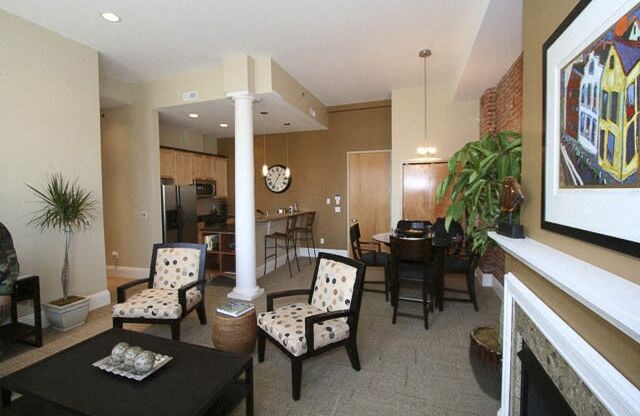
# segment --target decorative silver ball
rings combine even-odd
[[[136,373],[141,374],[149,372],[154,366],[156,357],[156,354],[148,350],[144,350],[138,354],[134,361],[134,368]]]
[[[113,365],[119,365],[123,363],[124,359],[124,355],[125,351],[131,346],[128,343],[124,342],[120,342],[114,346],[111,352],[111,356]]]
[[[133,368],[135,359],[139,353],[140,354],[143,351],[141,347],[136,346],[132,346],[125,351],[124,356],[124,366],[127,368]]]

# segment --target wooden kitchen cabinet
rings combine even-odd
[[[212,156],[205,156],[204,167],[204,173],[205,179],[210,180],[215,180],[215,160],[216,158]]]
[[[205,173],[205,155],[197,154],[192,154],[192,175],[193,179],[207,179]]]
[[[215,175],[217,194],[218,197],[228,197],[227,171],[227,158],[217,157],[215,159]]]
[[[175,181],[177,185],[188,185],[193,183],[193,176],[192,153],[184,152],[176,151],[176,170]]]
[[[176,171],[176,150],[160,148],[160,168],[161,178],[166,179],[175,179]]]

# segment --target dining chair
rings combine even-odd
[[[398,315],[414,317],[417,316],[398,312],[399,301],[422,303],[423,309],[424,328],[428,330],[428,316],[429,310],[433,311],[434,295],[437,291],[438,283],[437,273],[431,255],[431,240],[424,238],[412,238],[396,237],[392,235],[390,239],[391,251],[391,281],[393,314],[392,321],[395,325]],[[401,287],[421,288],[422,298],[415,298],[400,296]]]
[[[293,248],[297,269],[300,272],[296,243],[296,230],[297,216],[288,216],[286,222],[285,232],[272,232],[274,233],[264,235],[264,276],[267,272],[267,262],[269,258],[275,257],[274,262],[274,271],[278,266],[277,260],[278,256],[278,249],[281,248],[285,250],[286,260],[288,266],[290,277],[293,277],[290,259],[290,249]],[[268,250],[274,249],[273,253],[268,255]],[[272,241],[272,245],[268,244]]]
[[[204,299],[205,287],[205,264],[206,246],[202,244],[180,243],[165,243],[163,244],[154,244],[148,278],[135,280],[122,285],[117,288],[117,302],[112,309],[113,328],[122,328],[124,323],[145,323],[170,325],[173,340],[180,340],[180,321],[195,309],[201,325],[206,325],[206,311]],[[125,290],[141,284],[146,284],[147,288],[127,299]]]
[[[449,292],[467,294],[469,298],[453,297],[444,297],[444,300],[451,301],[472,303],[476,311],[479,310],[477,302],[475,273],[480,261],[480,255],[472,250],[470,242],[468,240],[465,245],[461,245],[450,253],[445,253],[444,264],[444,272],[450,275],[460,275],[464,276],[466,283],[466,290],[462,289],[446,287],[443,288],[444,292]]]
[[[267,310],[257,315],[258,361],[263,363],[267,338],[291,359],[292,385],[292,398],[297,401],[300,397],[303,360],[307,359],[341,346],[345,347],[352,366],[357,371],[361,370],[357,346],[357,333],[362,292],[366,268],[364,263],[341,256],[320,252],[317,257],[315,271],[310,289],[291,290],[267,294]],[[280,298],[305,295],[307,301],[294,303],[274,308],[274,300]]]
[[[350,228],[350,241],[353,258],[364,263],[369,267],[379,267],[384,269],[384,281],[365,281],[364,283],[368,285],[375,285],[384,284],[384,290],[364,288],[365,291],[380,293],[384,293],[386,302],[389,300],[390,283],[389,282],[389,254],[381,251],[381,243],[373,241],[362,241],[359,224],[355,223]]]
[[[304,241],[307,248],[307,252],[309,256],[309,264],[311,264],[312,260],[316,255],[316,250],[314,241],[313,230],[313,226],[316,214],[315,212],[309,212],[299,217],[304,223],[303,225],[295,227],[295,232],[296,246],[298,241]],[[311,253],[311,248],[313,248],[313,256]]]

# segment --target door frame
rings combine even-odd
[[[350,155],[354,154],[389,153],[389,209],[389,224],[391,224],[391,207],[392,197],[391,193],[392,181],[392,149],[381,149],[379,150],[348,151],[346,153],[346,187],[347,191],[346,200],[346,221],[345,219],[346,229],[347,253],[350,253],[350,237],[349,233],[350,225],[350,171],[349,167]]]

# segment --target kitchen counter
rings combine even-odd
[[[256,223],[263,223],[284,219],[291,217],[295,217],[307,214],[312,212],[314,211],[301,211],[291,214],[287,213],[283,214],[273,214],[265,215],[260,217],[256,217]]]
[[[235,225],[233,224],[220,224],[218,225],[213,225],[207,226],[205,225],[202,229],[201,227],[201,232],[205,233],[235,233]]]

